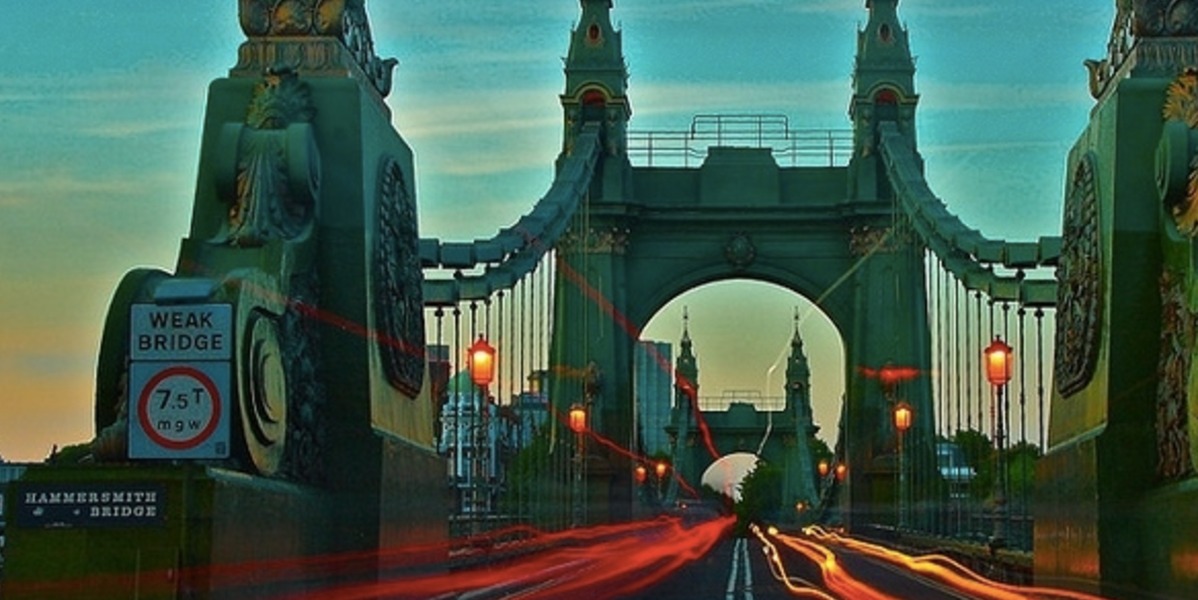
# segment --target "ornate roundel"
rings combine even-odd
[[[378,212],[374,267],[374,301],[379,349],[385,374],[391,385],[413,399],[423,386],[425,352],[422,277],[418,251],[418,236],[415,203],[407,188],[402,167],[393,157],[385,157],[382,162],[378,192]]]
[[[1093,155],[1088,153],[1079,162],[1069,183],[1069,191],[1065,203],[1063,248],[1058,271],[1059,284],[1057,306],[1055,361],[1055,378],[1058,391],[1066,397],[1083,389],[1091,381],[1097,361],[1102,329],[1102,243],[1097,190]]]
[[[260,473],[268,475],[276,473],[280,468],[284,452],[288,426],[287,403],[288,392],[285,361],[280,338],[280,331],[275,318],[260,310],[254,309],[246,321],[240,373],[243,394],[240,408],[244,437],[251,459]]]
[[[743,233],[738,233],[727,243],[724,250],[725,258],[734,268],[741,270],[749,266],[756,258],[756,249],[749,237]]]

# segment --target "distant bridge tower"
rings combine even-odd
[[[698,390],[699,390],[697,360],[693,352],[693,343],[689,335],[688,318],[684,311],[684,324],[679,353],[675,367],[674,405],[670,429],[676,431],[673,436],[673,468],[676,474],[697,487],[702,471],[690,456],[696,452],[706,451],[703,440],[697,435]],[[668,488],[666,499],[671,502],[678,497],[678,477],[672,475]]]
[[[793,461],[785,471],[783,499],[789,501],[802,502],[806,508],[814,506],[818,499],[814,476],[815,471],[810,442],[819,429],[813,422],[810,388],[810,370],[798,324],[797,314],[786,374],[786,381],[784,418],[792,421],[795,434],[793,440],[784,441],[788,462]]]
[[[878,124],[885,122],[896,122],[901,132],[916,140],[915,113],[919,97],[914,86],[915,63],[910,51],[907,31],[900,23],[897,13],[898,0],[865,0],[870,16],[868,23],[858,33],[858,43],[853,80],[853,92],[849,112],[853,124],[855,153],[851,161],[850,196],[862,200],[885,200],[891,196],[884,176],[876,142]]]

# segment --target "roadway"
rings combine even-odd
[[[865,598],[871,595],[877,598],[907,598],[925,600],[956,600],[972,597],[855,551],[837,549],[836,558],[841,570],[863,586],[849,592],[852,596],[840,595],[829,591],[817,563],[803,556],[783,550],[779,551],[789,585],[785,585],[769,565],[764,542],[755,536],[724,540],[705,557],[679,570],[674,576],[630,598],[638,600],[673,599],[748,600],[774,600],[800,598],[821,598],[820,591],[833,598]]]
[[[312,600],[423,599],[452,600],[546,600],[562,598],[657,600],[770,600],[800,598],[823,600],[962,600],[1101,600],[1094,596],[1072,592],[1005,585],[984,578],[940,555],[915,557],[814,527],[801,534],[753,527],[747,536],[733,536],[734,520],[730,517],[696,518],[690,515],[615,525],[581,528],[541,535],[531,552],[513,552],[499,544],[488,550],[491,559],[448,572],[417,574],[390,573],[375,581],[360,581],[280,598]],[[497,554],[508,554],[505,560],[495,560]]]

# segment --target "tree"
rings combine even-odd
[[[1027,502],[1028,491],[1034,489],[1036,465],[1041,455],[1040,449],[1037,445],[1026,442],[1020,442],[1009,449],[1006,456],[1006,465],[1009,484],[1010,502],[1023,504]]]
[[[992,441],[984,434],[973,429],[958,431],[953,438],[953,443],[959,447],[964,457],[965,463],[974,470],[975,475],[969,486],[970,496],[977,500],[983,500],[989,496],[993,490],[994,468],[994,459]]]
[[[734,508],[738,521],[737,526],[738,532],[745,532],[751,523],[767,519],[776,519],[781,506],[781,495],[783,476],[781,469],[761,460],[754,469],[742,481],[740,486],[741,498]]]

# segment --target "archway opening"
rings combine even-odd
[[[834,447],[845,385],[845,351],[840,332],[824,312],[804,296],[779,285],[754,280],[736,279],[705,284],[678,295],[655,313],[641,333],[634,387],[637,398],[637,410],[645,453],[669,451],[665,433],[657,434],[673,405],[672,375],[685,322],[697,361],[700,404],[704,410],[724,410],[736,402],[752,404],[760,410],[781,411],[785,404],[786,372],[796,321],[811,371],[810,386],[814,423],[821,426],[817,436]],[[655,398],[646,388],[654,386],[659,390],[668,385],[664,398]],[[652,343],[651,352],[643,350]]]
[[[704,472],[700,480],[701,485],[709,487],[738,502],[741,498],[741,485],[745,477],[755,470],[760,460],[755,454],[739,452],[727,455],[720,458],[711,464]]]

